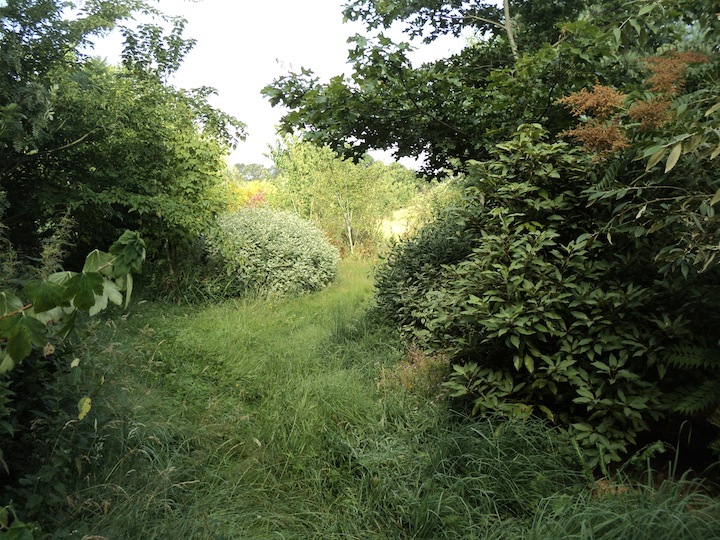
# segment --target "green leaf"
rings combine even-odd
[[[10,371],[15,367],[15,363],[10,355],[4,352],[5,351],[0,351],[0,375]]]
[[[95,272],[91,273],[84,272],[73,276],[67,282],[65,295],[67,299],[71,300],[74,306],[79,309],[86,311],[93,307],[96,303],[95,296],[100,296],[103,292],[104,279],[101,274]]]
[[[532,356],[528,355],[526,355],[524,359],[524,364],[527,370],[531,373],[533,373],[535,369],[534,360]]]
[[[13,324],[6,331],[7,342],[6,351],[12,358],[15,363],[19,363],[29,355],[32,349],[32,345],[40,346],[44,345],[45,341],[46,326],[35,318],[24,314],[20,314],[13,317]]]
[[[114,256],[108,253],[103,252],[97,249],[96,249],[87,256],[82,272],[100,272],[106,275],[112,275],[111,268]]]
[[[33,305],[33,312],[40,313],[53,309],[63,303],[63,295],[66,289],[61,285],[48,280],[35,280],[27,283],[24,290]]]
[[[513,364],[515,368],[515,369],[519,371],[522,365],[522,358],[518,355],[517,355],[513,357]]]
[[[705,112],[704,116],[707,117],[711,115],[719,109],[720,109],[720,102],[718,102]]]
[[[682,153],[682,143],[677,143],[672,149],[666,163],[665,169],[665,173],[670,172],[674,167],[678,161]]]
[[[109,252],[115,256],[114,265],[114,277],[120,277],[129,273],[138,273],[145,258],[145,244],[137,232],[126,230],[120,238],[110,247]]]
[[[126,274],[125,281],[125,287],[124,287],[126,294],[125,299],[125,303],[124,307],[126,310],[129,305],[133,289],[133,279],[131,274]]]
[[[667,151],[667,148],[663,147],[655,152],[649,160],[646,167],[646,171],[648,171],[654,167],[663,157]]]
[[[710,158],[712,160],[714,160],[719,154],[720,156],[720,145],[717,146],[715,150],[711,153]]]
[[[92,406],[92,399],[86,396],[80,399],[78,403],[78,420],[83,420],[87,415],[90,411]]]

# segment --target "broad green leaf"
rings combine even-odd
[[[95,297],[103,294],[103,286],[104,280],[101,274],[95,272],[89,273],[84,272],[73,276],[68,281],[66,287],[66,298],[72,301],[73,305],[78,309],[86,311],[93,307],[96,302]]]
[[[529,355],[526,355],[524,359],[524,364],[527,370],[531,373],[533,373],[535,369],[535,366],[533,357]]]
[[[61,284],[61,285],[65,283],[71,279],[71,278],[77,274],[76,272],[64,271],[63,272],[59,272],[52,274],[48,278],[48,280],[54,283]]]
[[[18,297],[11,293],[7,292],[2,292],[0,295],[0,317],[19,310],[23,308],[24,304]]]
[[[107,308],[108,300],[108,296],[104,293],[100,295],[95,295],[95,302],[88,310],[89,315],[93,316],[97,314]]]
[[[717,146],[715,150],[711,153],[710,158],[712,160],[714,160],[719,154],[720,156],[720,145]]]
[[[142,263],[145,258],[145,244],[137,232],[126,230],[120,238],[110,247],[109,252],[115,256],[114,265],[114,276],[119,277],[132,272],[136,273],[140,271]]]
[[[45,345],[45,340],[46,326],[42,323],[33,317],[22,314],[14,318],[14,324],[6,331],[7,341],[6,351],[17,364],[29,355],[32,349],[32,345],[41,346]]]
[[[613,34],[617,45],[620,45],[622,41],[621,30],[621,29],[617,27],[613,29]]]
[[[78,420],[83,420],[87,415],[90,411],[92,406],[92,399],[86,396],[80,399],[78,403]]]
[[[642,16],[647,14],[649,13],[656,7],[655,4],[647,4],[640,9],[638,13],[638,16]]]
[[[116,305],[121,305],[123,301],[122,295],[117,285],[113,282],[109,280],[105,280],[103,287],[103,293],[108,297],[109,301]]]
[[[515,368],[515,369],[519,371],[522,365],[522,358],[518,355],[517,355],[513,357],[513,364]]]
[[[682,153],[682,143],[677,143],[672,149],[668,157],[665,168],[665,173],[669,172],[673,169],[680,157]]]
[[[116,284],[107,279],[103,279],[103,292],[99,295],[95,295],[95,304],[87,310],[91,316],[93,316],[107,308],[108,300],[117,305],[122,305],[122,296]]]
[[[53,309],[63,302],[63,295],[65,288],[61,285],[48,280],[34,280],[26,284],[24,290],[33,305],[33,312],[40,313]]]
[[[114,256],[108,253],[103,252],[97,249],[96,249],[87,256],[82,272],[100,272],[106,275],[112,275],[111,267]]]

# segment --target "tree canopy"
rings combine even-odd
[[[384,29],[395,23],[403,24],[408,35],[431,40],[442,34],[458,34],[465,29],[476,34],[458,54],[413,68],[408,57],[409,43],[395,43],[383,34],[352,37],[349,58],[353,71],[350,77],[338,76],[323,84],[309,68],[286,74],[263,89],[272,105],[282,105],[290,109],[281,122],[281,129],[359,157],[369,149],[393,149],[396,156],[426,157],[426,172],[437,173],[446,167],[458,167],[456,160],[488,158],[493,144],[508,139],[520,124],[539,122],[554,135],[568,128],[573,119],[556,99],[597,82],[618,85],[640,85],[643,76],[633,63],[638,54],[651,54],[657,47],[674,43],[696,24],[716,24],[710,2],[647,2],[639,9],[636,4],[612,1],[598,3],[521,1],[508,3],[509,22],[518,44],[518,57],[513,57],[504,28],[505,11],[492,4],[455,1],[364,1],[349,2],[344,13],[348,19],[365,21],[368,30]],[[612,43],[614,27],[621,42]]]

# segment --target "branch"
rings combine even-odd
[[[517,61],[519,58],[519,54],[513,30],[510,11],[509,0],[504,0],[504,23],[490,19],[488,19],[475,15],[464,15],[465,18],[482,22],[495,26],[504,30],[507,36],[514,60]]]
[[[505,15],[504,20],[504,25],[507,36],[509,41],[513,56],[516,62],[519,57],[517,45],[515,40],[511,22],[510,13],[509,0],[504,0],[504,11]]]
[[[0,320],[14,316],[30,309],[33,305],[34,304],[30,303],[14,311],[1,316],[0,315]]]

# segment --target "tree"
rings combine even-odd
[[[146,9],[143,3],[92,2],[78,7],[89,16],[68,23],[63,17],[64,3],[56,1],[11,1],[3,19],[2,48],[9,53],[2,57],[12,74],[0,85],[5,104],[1,136],[0,190],[6,190],[9,207],[5,215],[9,239],[21,253],[34,253],[59,214],[69,211],[79,225],[73,240],[79,255],[93,246],[106,244],[126,228],[142,231],[147,241],[149,253],[156,257],[161,252],[174,258],[174,252],[188,244],[222,207],[219,193],[224,154],[243,132],[241,123],[208,105],[213,89],[179,90],[163,82],[178,66],[193,43],[182,39],[183,20],[175,20],[168,36],[154,24],[122,29],[126,40],[122,66],[114,68],[80,54],[76,48],[94,34],[103,32],[137,9]]]
[[[273,106],[281,104],[290,109],[281,122],[282,129],[289,133],[298,130],[304,138],[328,145],[337,151],[357,158],[373,148],[394,149],[396,156],[426,157],[426,172],[439,173],[443,168],[459,166],[456,160],[479,159],[488,156],[493,143],[505,140],[524,122],[542,122],[552,133],[567,128],[568,116],[553,105],[554,98],[562,95],[576,84],[586,84],[594,78],[593,69],[585,76],[579,71],[568,78],[568,72],[573,67],[564,50],[551,47],[561,36],[560,23],[572,20],[583,6],[581,1],[511,3],[512,22],[505,11],[490,3],[447,2],[432,0],[377,2],[366,0],[351,3],[344,13],[349,20],[363,20],[370,31],[398,22],[405,24],[410,37],[424,36],[428,42],[445,33],[458,35],[464,28],[474,30],[480,36],[457,55],[413,68],[407,56],[408,43],[394,43],[382,34],[372,38],[358,35],[351,39],[353,46],[348,56],[355,70],[350,78],[336,77],[322,85],[309,68],[281,77],[263,90]],[[512,28],[519,44],[515,58],[506,40],[507,28]]]
[[[354,38],[352,78],[336,78],[322,85],[308,69],[281,79],[265,90],[271,101],[289,106],[283,127],[302,133],[305,138],[360,153],[369,147],[396,148],[399,155],[428,154],[427,166],[433,173],[447,166],[465,173],[463,196],[393,252],[378,273],[377,296],[381,311],[412,340],[449,354],[455,369],[447,385],[455,397],[467,399],[473,412],[498,411],[510,416],[540,415],[559,423],[578,440],[593,464],[619,460],[641,442],[676,437],[664,430],[690,420],[698,432],[708,433],[707,417],[720,403],[717,344],[720,301],[716,293],[718,225],[714,207],[720,200],[714,160],[720,153],[716,127],[719,110],[717,38],[720,22],[710,1],[601,2],[586,6],[568,3],[557,13],[545,2],[510,3],[510,16],[495,12],[472,13],[477,5],[456,1],[351,2],[351,15],[378,29],[399,20],[408,24],[410,33],[431,39],[476,23],[495,33],[470,44],[458,55],[413,69],[407,57],[408,44],[395,44],[383,36]],[[518,51],[515,56],[501,29],[509,18]],[[536,40],[526,31],[533,20],[549,31]],[[536,15],[554,12],[557,34]]]
[[[328,147],[321,147],[287,138],[273,152],[273,158],[279,174],[276,184],[279,190],[276,200],[279,205],[293,210],[300,216],[315,222],[328,233],[335,243],[350,253],[354,253],[360,243],[364,248],[374,250],[381,220],[408,200],[414,187],[414,173],[399,165],[387,166],[368,158],[357,164],[339,157]]]

